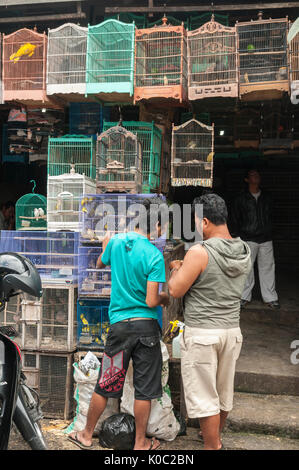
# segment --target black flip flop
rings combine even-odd
[[[84,445],[81,441],[80,442],[77,436],[77,432],[76,431],[74,439],[73,437],[69,435],[68,438],[71,442],[79,447],[84,450],[88,450],[92,448],[94,446],[92,445],[88,446]]]

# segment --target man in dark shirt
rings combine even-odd
[[[255,282],[254,275],[254,264],[257,259],[262,299],[271,308],[279,308],[278,297],[275,287],[275,265],[273,249],[271,213],[272,211],[271,200],[267,192],[260,188],[261,178],[259,173],[256,169],[248,171],[244,181],[248,184],[248,188],[239,195],[234,202],[231,215],[232,229],[233,234],[239,236],[243,240],[247,242],[251,250],[252,268],[247,280],[245,286],[242,296],[241,305],[243,307],[251,301],[253,287]]]

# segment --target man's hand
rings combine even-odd
[[[181,265],[182,267],[183,261],[184,260],[174,260],[170,262],[170,266],[169,264],[171,270],[174,269],[180,269]]]
[[[165,307],[169,305],[169,295],[165,292],[160,292],[159,297],[160,297],[160,301],[159,305],[163,306]]]

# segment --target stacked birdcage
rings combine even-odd
[[[96,181],[98,193],[107,192],[118,192],[141,193],[142,189],[142,151],[141,144],[136,135],[129,131],[121,125],[117,125],[100,134],[97,139],[96,166]]]
[[[32,230],[41,231],[47,229],[47,198],[42,195],[34,193],[34,188],[32,193],[26,194],[17,200],[15,208],[16,210],[16,230],[23,230],[27,231]]]
[[[113,19],[109,19],[99,24],[88,28],[87,54],[86,71],[86,95],[97,95],[104,101],[112,102],[123,101],[127,102],[133,95],[134,79],[134,48],[135,24],[129,24]]]
[[[72,163],[70,172],[68,173],[56,176],[48,176],[47,185],[48,189],[47,206],[47,217],[48,229],[53,231],[60,230],[67,230],[80,231],[80,226],[79,217],[81,205],[81,199],[83,194],[96,193],[96,185],[95,180],[75,172],[74,167]]]
[[[171,177],[171,186],[195,186],[212,187],[213,177],[214,143],[214,126],[208,126],[194,119],[192,119],[179,126],[173,126],[172,133]]]
[[[253,108],[245,108],[236,113],[234,117],[234,144],[235,148],[251,148],[258,149],[260,141],[261,121],[261,117],[260,112]]]
[[[249,22],[237,22],[238,45],[239,59],[239,92],[242,99],[250,101],[255,100],[276,99],[281,98],[284,92],[289,92],[289,51],[287,45],[287,36],[289,23],[287,18],[263,20],[260,12],[258,20]]]
[[[293,28],[291,28],[289,34],[291,35],[288,39],[290,50],[290,81],[291,101],[294,105],[299,103],[299,36],[298,27],[297,27],[294,34],[292,32]]]
[[[126,129],[136,135],[142,147],[142,193],[158,192],[160,181],[160,170],[162,146],[162,132],[154,123],[144,122],[124,121],[122,124]],[[103,131],[105,131],[117,124],[116,122],[104,122]]]
[[[167,23],[167,18],[164,16],[161,26],[155,26],[151,28],[136,30],[135,49],[135,74],[134,101],[139,102],[144,99],[168,99],[168,104],[172,103],[176,105],[186,103],[187,99],[187,34],[183,24],[179,26],[174,26]]]
[[[95,179],[96,174],[95,141],[92,136],[78,135],[67,135],[57,138],[49,138],[48,149],[48,176],[57,176],[63,174],[69,173],[71,164],[72,165],[76,173],[83,174],[92,179]]]
[[[86,83],[86,61],[87,33],[88,29],[71,23],[67,23],[55,29],[49,29],[48,34],[47,71],[47,94],[67,95],[68,100],[72,99],[72,94],[75,94],[74,100],[77,94],[85,95]]]
[[[212,19],[196,30],[188,32],[188,96],[190,100],[194,100],[211,97],[238,97],[238,71],[237,48],[237,39],[236,28],[224,26],[214,20],[214,15]]]
[[[3,35],[3,54],[2,58],[3,76],[3,97],[4,101],[20,101],[25,104],[50,104],[46,94],[46,64],[47,42],[47,37],[45,33],[41,34],[37,33],[36,30],[31,30],[24,28],[8,35]]]
[[[79,134],[87,136],[95,135],[102,132],[103,128],[103,119],[109,120],[110,114],[110,108],[107,106],[103,107],[98,103],[89,103],[79,102],[75,103],[70,103],[69,112],[69,128],[70,134]]]

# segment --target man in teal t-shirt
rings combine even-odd
[[[103,241],[103,251],[97,262],[97,268],[101,269],[108,265],[111,265],[111,277],[112,285],[109,311],[110,327],[98,379],[89,408],[85,429],[69,436],[71,441],[83,448],[91,448],[93,430],[99,418],[105,409],[108,398],[121,398],[127,369],[131,358],[133,362],[133,378],[135,393],[134,413],[136,427],[135,450],[145,450],[156,449],[159,445],[159,440],[146,438],[146,431],[151,405],[151,400],[162,396],[161,376],[162,368],[162,359],[160,343],[160,328],[158,324],[158,316],[157,307],[161,305],[165,306],[169,303],[168,295],[164,292],[159,293],[159,283],[165,283],[165,265],[163,255],[148,239],[153,238],[158,238],[166,227],[161,226],[167,206],[165,202],[159,197],[145,199],[143,203],[146,210],[145,219],[141,219],[135,231],[116,235]],[[149,221],[154,215],[157,221],[153,232],[149,230],[150,225]]]

